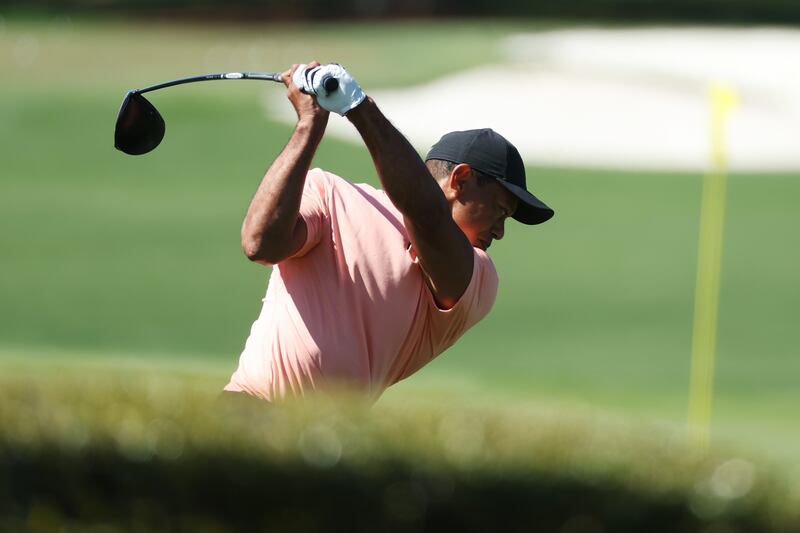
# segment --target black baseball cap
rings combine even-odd
[[[464,163],[476,170],[495,179],[519,200],[518,208],[512,216],[517,221],[530,225],[540,224],[548,220],[554,215],[554,211],[526,189],[526,180],[524,164],[517,149],[501,135],[489,128],[462,131],[456,131],[445,134],[429,151],[425,160],[437,159],[459,164]]]

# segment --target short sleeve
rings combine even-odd
[[[465,292],[455,305],[447,310],[440,309],[436,304],[432,294],[428,289],[430,320],[432,337],[437,345],[437,353],[440,353],[450,346],[470,328],[485,317],[491,309],[495,301],[499,282],[496,270],[490,257],[481,249],[473,248],[474,254],[472,278]]]
[[[317,245],[320,241],[325,223],[328,218],[328,205],[327,200],[329,185],[328,179],[324,171],[318,168],[314,168],[307,173],[301,200],[299,214],[303,219],[307,228],[307,238],[302,247],[294,254],[292,258],[302,257]]]

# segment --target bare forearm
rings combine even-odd
[[[394,204],[406,217],[418,223],[436,213],[445,213],[447,209],[446,202],[441,190],[417,152],[403,135],[385,117],[370,97],[345,115],[360,133],[370,153],[384,189]]]
[[[261,258],[273,258],[288,254],[298,217],[304,182],[315,152],[325,131],[325,122],[317,120],[300,120],[289,142],[267,171],[249,206],[241,231],[243,248],[247,256],[255,260]]]

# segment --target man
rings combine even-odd
[[[239,364],[225,390],[245,393],[270,401],[343,385],[362,391],[376,399],[387,387],[408,376],[435,358],[488,313],[494,302],[499,278],[486,251],[493,240],[503,238],[505,218],[512,217],[528,225],[547,221],[554,212],[525,189],[524,166],[517,150],[498,134],[489,129],[447,133],[432,149],[424,161],[345,70],[337,65],[294,66],[282,75],[298,118],[292,137],[265,175],[249,207],[242,229],[242,247],[249,260],[274,266],[260,316],[253,325]],[[353,184],[321,169],[309,170],[316,149],[323,136],[331,110],[347,117],[360,133],[371,155],[384,190]],[[327,90],[329,78],[336,78],[333,90]]]

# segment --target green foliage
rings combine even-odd
[[[495,45],[510,32],[546,27],[541,23],[530,21],[429,21],[365,23],[357,21],[333,24],[307,21],[245,25],[227,24],[177,24],[162,20],[132,21],[128,18],[88,18],[65,16],[32,19],[14,15],[4,19],[0,13],[0,47],[10,52],[0,55],[0,65],[9,75],[9,97],[22,88],[29,94],[36,93],[103,96],[121,100],[126,90],[186,75],[236,70],[283,71],[295,63],[317,60],[324,62],[338,61],[358,75],[359,82],[370,88],[407,86],[483,63],[495,61],[501,56]],[[244,82],[248,88],[185,86],[168,92],[205,94],[231,101],[234,94],[251,96],[258,91],[277,90],[262,83]]]
[[[35,11],[85,10],[106,13],[134,12],[139,14],[205,17],[224,17],[249,20],[304,19],[330,20],[354,18],[368,18],[452,16],[496,16],[539,17],[628,21],[748,22],[793,23],[800,21],[800,9],[794,0],[673,0],[665,1],[641,0],[575,0],[568,2],[553,0],[497,0],[489,3],[479,0],[463,0],[459,2],[436,0],[409,2],[367,2],[352,0],[333,3],[320,0],[296,0],[289,5],[277,0],[105,0],[101,4],[94,0],[39,0],[24,2],[20,0],[6,0],[9,5]]]
[[[233,370],[252,321],[258,314],[268,271],[245,260],[239,249],[239,224],[263,171],[288,138],[290,127],[264,118],[259,101],[265,95],[282,89],[244,81],[183,87],[151,95],[167,121],[167,135],[160,149],[139,159],[121,155],[112,148],[113,121],[125,90],[181,75],[236,68],[268,70],[312,57],[342,60],[369,88],[416,83],[441,73],[496,59],[494,45],[507,33],[530,27],[493,23],[344,25],[178,26],[77,20],[50,24],[8,19],[0,30],[0,69],[4,72],[0,116],[0,376],[8,372],[10,355],[36,360],[73,359],[87,353],[119,362],[118,353],[151,362],[165,356],[176,367],[214,366],[210,387],[218,391]],[[383,401],[401,403],[424,393],[448,406],[488,394],[514,406],[553,399],[608,409],[684,427],[700,186],[699,175],[529,168],[531,188],[558,211],[555,220],[537,229],[508,224],[505,239],[491,248],[502,281],[495,311],[451,350],[409,380],[391,389]],[[745,174],[730,178],[724,251],[714,437],[749,445],[797,470],[800,429],[796,420],[799,331],[796,326],[800,254],[789,229],[800,226],[798,174]],[[314,163],[354,180],[376,182],[371,163],[364,147],[326,138]],[[17,46],[38,42],[38,54],[33,64],[14,62]],[[424,51],[445,49],[441,56]]]
[[[799,531],[785,482],[740,456],[718,453],[705,458],[695,457],[675,439],[654,428],[579,416],[566,410],[521,414],[485,408],[440,408],[422,404],[384,406],[370,411],[357,397],[334,396],[275,406],[252,400],[222,400],[197,385],[197,381],[151,372],[108,368],[102,381],[75,369],[33,379],[21,373],[0,378],[0,529],[19,531],[71,530],[100,527],[129,531],[191,530],[196,531],[547,531],[684,532],[719,530],[756,533]]]

